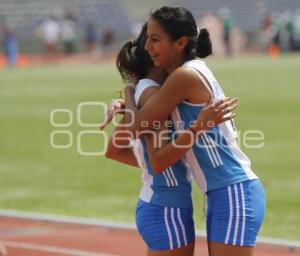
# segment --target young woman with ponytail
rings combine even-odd
[[[138,230],[148,247],[148,256],[192,256],[194,251],[194,242],[195,238],[191,192],[191,173],[186,167],[182,157],[189,148],[191,148],[196,138],[194,133],[206,129],[206,124],[208,120],[216,124],[230,118],[225,116],[233,105],[225,106],[222,101],[216,104],[207,107],[197,118],[192,131],[187,129],[185,134],[179,135],[175,140],[177,144],[186,146],[182,148],[175,147],[169,142],[172,132],[172,124],[162,123],[161,127],[144,134],[141,138],[134,141],[129,136],[127,140],[123,138],[128,134],[123,126],[124,118],[112,134],[107,148],[106,157],[133,166],[140,166],[143,172],[142,177],[143,184],[136,212],[136,222]],[[136,40],[127,42],[122,48],[117,58],[117,67],[124,81],[138,80],[135,92],[135,102],[142,107],[150,96],[157,91],[159,87],[158,82],[165,80],[165,72],[161,69],[154,67],[149,55],[144,49],[146,38],[147,24],[145,24],[140,35]],[[169,158],[173,159],[172,163],[158,169],[153,164],[159,158]],[[123,102],[118,102],[111,105],[110,115],[121,108]],[[155,147],[157,136],[163,132],[164,140],[159,142],[162,147]],[[133,146],[133,149],[127,147],[130,141]]]
[[[136,133],[153,127],[156,122],[167,120],[170,115],[177,131],[181,132],[187,129],[194,129],[189,127],[205,109],[208,103],[224,100],[225,96],[219,84],[211,71],[200,58],[204,58],[212,54],[212,47],[208,31],[204,29],[198,31],[193,15],[186,9],[181,7],[162,7],[152,13],[148,22],[147,37],[145,47],[151,58],[155,67],[165,70],[169,75],[159,91],[149,97],[146,103],[138,109],[134,100],[134,88],[130,86],[125,87],[125,99],[126,107],[135,113],[134,118],[125,113],[126,122],[131,124],[126,130]],[[251,162],[238,146],[236,139],[237,133],[232,120],[228,120],[205,132],[194,131],[198,135],[191,150],[186,151],[185,158],[186,162],[190,167],[196,181],[207,197],[207,235],[209,256],[252,256],[254,252],[255,241],[264,217],[265,209],[265,196],[263,188],[258,178],[251,169]],[[156,158],[152,163],[158,170],[173,163],[174,159],[171,153],[170,157]],[[176,152],[175,146],[171,149]],[[225,102],[226,105],[232,102]],[[143,125],[147,122],[148,126]]]

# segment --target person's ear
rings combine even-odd
[[[187,46],[188,42],[188,38],[185,36],[183,36],[179,38],[176,42],[176,49],[179,53],[181,51]]]

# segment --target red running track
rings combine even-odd
[[[115,228],[96,225],[78,224],[63,223],[61,222],[24,219],[16,217],[0,217],[0,239],[6,247],[8,252],[8,256],[102,256],[139,256],[146,255],[146,247],[138,234],[136,230],[121,228]],[[295,247],[278,246],[270,245],[265,245],[259,244],[256,249],[255,256],[300,256],[300,249]],[[197,238],[195,256],[207,256],[206,241],[202,238]]]

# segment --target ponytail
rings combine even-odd
[[[119,53],[116,60],[116,66],[122,78],[122,79],[125,83],[129,80],[134,77],[137,72],[138,68],[138,61],[136,57],[135,52],[136,48],[134,44],[134,41],[129,41],[124,44]]]
[[[142,28],[140,34],[137,39],[133,41],[129,41],[123,45],[117,57],[116,64],[118,70],[122,78],[125,83],[133,79],[141,79],[145,77],[149,70],[153,65],[153,63],[148,53],[144,48],[147,37],[146,38],[147,28],[147,23],[145,23]]]
[[[205,58],[210,55],[212,55],[212,45],[210,37],[208,30],[204,28],[205,29],[200,29],[199,34],[197,40],[196,56],[200,57],[201,58]]]
[[[185,49],[185,56],[188,61],[197,57],[204,58],[212,54],[212,44],[210,38],[209,33],[207,29],[201,29],[197,34],[197,27],[195,19],[190,11],[183,7],[169,7],[165,6],[151,13],[151,18],[157,21],[171,37],[175,41],[184,36],[188,38],[188,43]]]

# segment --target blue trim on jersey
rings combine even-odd
[[[173,207],[192,207],[190,172],[189,170],[188,172],[183,161],[178,161],[160,174],[156,174],[152,169],[149,160],[146,146],[142,137],[140,141],[143,148],[143,155],[139,151],[140,156],[138,157],[142,157],[146,166],[146,169],[144,165],[142,170],[148,172],[145,178],[143,187],[140,195],[141,199],[142,199],[154,205],[157,205]],[[157,82],[150,79],[141,79],[138,83],[136,87],[135,96],[135,101],[137,105],[141,95],[148,88],[154,86],[158,86]],[[174,132],[174,127],[168,127],[169,138]]]
[[[153,183],[151,186],[153,193],[150,203],[157,205],[163,206],[174,207],[192,207],[191,187],[191,183],[187,177],[187,170],[182,160],[179,160],[160,174],[155,173],[152,169],[148,156],[146,147],[145,142],[143,138],[140,138],[141,142],[144,149],[144,160],[147,166],[147,170],[149,174],[153,177]]]
[[[211,129],[200,136],[200,137],[192,148],[199,165],[203,171],[206,181],[207,187],[207,191],[244,181],[249,179],[244,168],[241,165],[229,147],[226,138],[222,134],[222,133],[217,125]],[[178,105],[178,109],[180,117],[183,122],[184,129],[186,129],[190,126],[191,122],[195,120],[200,112],[203,110],[203,106],[198,106],[182,103]],[[223,145],[218,145],[219,141]]]

